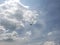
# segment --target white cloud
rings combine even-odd
[[[7,44],[5,45],[9,44],[10,45],[11,42],[11,45],[15,44],[16,45],[19,44],[18,45],[22,44],[21,45],[25,43],[29,42],[30,38],[29,36],[26,36],[30,34],[28,34],[26,35],[22,37],[19,37],[18,33],[15,31],[11,32],[13,33],[6,33],[0,34],[0,43],[1,45],[3,41],[4,44],[2,45]],[[26,31],[26,33],[27,33],[27,32]],[[17,43],[17,44],[16,44],[16,43]]]
[[[29,10],[29,6],[26,6],[21,3],[20,0],[5,0],[5,2],[1,4],[0,5],[0,45],[26,45],[24,44],[29,45],[41,45],[41,41],[43,44],[44,45],[55,45],[55,41],[56,43],[58,42],[53,40],[58,39],[59,42],[59,38],[58,35],[59,37],[58,32],[60,35],[60,32],[59,31],[55,31],[51,32],[53,31],[47,33],[47,34],[46,35],[44,31],[46,31],[47,32],[46,27],[47,29],[46,24],[44,17],[46,14],[44,14],[48,12],[43,13],[45,12],[39,12],[40,14],[38,21],[39,22],[37,22],[37,18],[39,14],[34,10],[35,11]],[[36,21],[38,25],[39,26],[35,25],[30,26],[29,24],[35,24],[36,23]],[[20,33],[21,32],[23,33]],[[47,40],[49,41],[46,41]],[[30,43],[31,42],[33,43]]]
[[[29,8],[29,6],[26,6],[21,3],[20,0],[5,0],[5,2],[1,4],[0,4],[0,40],[1,42],[0,42],[0,45],[10,45],[11,44],[11,45],[17,45],[18,44],[18,45],[22,45],[30,40],[30,37],[32,32],[31,31],[25,31],[25,30],[24,31],[26,32],[22,34],[25,34],[23,36],[20,36],[17,31],[18,29],[20,30],[23,27],[24,28],[28,27],[25,24],[27,22],[29,25],[30,23],[35,24],[37,22],[37,16],[39,15],[34,11],[28,9]],[[14,41],[10,43],[9,41]],[[14,42],[15,41],[15,42]]]
[[[51,33],[53,32],[50,32],[49,31],[48,36],[53,34]]]
[[[13,0],[6,0],[4,4],[3,2],[0,6],[0,10],[1,8],[0,13],[1,17],[0,15],[1,19],[3,16],[3,19],[9,20],[8,21],[13,23],[17,25],[18,24],[20,24],[23,28],[24,26],[24,22],[23,24],[24,20],[26,23],[26,21],[31,23],[32,21],[33,23],[36,22],[36,17],[37,17],[36,13],[35,13],[32,11],[25,8],[23,8],[25,7],[21,5],[19,1],[19,0],[16,1],[16,0],[11,1]],[[21,24],[21,22],[22,22],[22,23]]]
[[[46,45],[55,45],[55,42],[53,41],[47,41],[43,44]]]
[[[2,26],[0,26],[0,34],[5,33],[9,30],[4,30],[6,29]]]

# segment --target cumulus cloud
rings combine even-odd
[[[5,2],[0,4],[0,43],[1,45],[10,45],[10,43],[8,43],[9,41],[13,41],[13,43],[11,45],[17,45],[16,43],[18,43],[18,45],[20,45],[20,44],[24,44],[25,42],[28,42],[30,38],[31,35],[31,31],[26,31],[26,29],[25,28],[27,27],[26,22],[27,24],[35,24],[37,22],[37,17],[38,15],[36,11],[29,10],[29,6],[26,6],[21,3],[20,0],[6,0],[4,1]],[[23,35],[21,37],[20,34],[18,34],[19,32],[17,32],[19,30],[20,31],[23,28],[23,29],[25,32],[23,32]],[[5,41],[5,42],[4,41]],[[7,41],[7,42],[6,42]],[[15,42],[14,41],[15,41]],[[4,44],[3,44],[4,43]]]
[[[20,0],[5,0],[4,2],[0,4],[0,45],[59,45],[60,43],[60,33],[59,29],[55,28],[56,29],[51,29],[55,27],[52,26],[50,26],[54,24],[51,24],[55,22],[51,21],[52,20],[54,19],[50,17],[52,17],[53,16],[49,16],[46,14],[51,12],[47,11],[49,12],[46,12],[39,10],[38,14],[37,11],[33,10],[31,10],[30,11],[29,6],[26,6],[22,4]],[[55,24],[53,25],[55,26]],[[58,28],[58,25],[57,26]]]

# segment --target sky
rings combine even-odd
[[[0,0],[0,45],[59,45],[60,43],[60,0]]]

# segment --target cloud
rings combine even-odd
[[[2,2],[0,5],[0,45],[56,45],[60,44],[60,35],[59,37],[60,33],[60,32],[58,28],[59,28],[58,25],[55,25],[54,22],[56,23],[58,21],[54,21],[55,20],[55,17],[53,17],[49,14],[51,14],[50,11],[52,10],[49,9],[48,11],[42,10],[44,11],[40,10],[39,11],[39,12],[34,10],[30,10],[29,7],[30,6],[26,6],[21,3],[20,0],[5,0],[3,4]],[[55,29],[52,28],[56,27],[55,28]],[[58,20],[57,18],[56,20]],[[54,20],[52,21],[50,20]]]
[[[9,30],[4,30],[6,29],[2,26],[0,26],[0,35],[1,33],[5,33]]]
[[[46,45],[54,45],[56,44],[52,41],[47,41],[43,44]]]
[[[48,35],[52,35],[52,32],[49,32]]]
[[[46,35],[45,33],[44,42],[43,40],[42,45],[59,45],[60,43],[59,44],[60,40],[60,35],[59,37],[60,33],[59,34],[60,31],[58,29],[57,31],[55,27],[54,31],[49,32],[51,31],[49,31]]]
[[[20,45],[25,44],[23,43],[29,42],[30,38],[32,32],[28,30],[24,29],[27,27],[30,28],[25,24],[35,24],[37,21],[37,16],[40,14],[36,13],[36,11],[29,10],[29,7],[28,9],[29,6],[26,6],[21,3],[20,0],[5,0],[3,4],[2,2],[0,5],[0,10],[1,8],[0,13],[0,44],[3,45],[11,45],[9,44],[14,45],[18,45],[16,44]],[[21,29],[23,29],[23,34],[21,34],[23,36],[20,36],[20,34],[19,33]],[[10,42],[11,42],[11,43],[10,44]],[[18,31],[19,31],[19,32],[18,32]]]

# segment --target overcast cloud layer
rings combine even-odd
[[[32,7],[37,10],[29,10],[32,8],[28,8],[31,6],[26,6],[22,4],[20,0],[4,0],[3,2],[1,1],[3,3],[0,3],[0,45],[59,45],[60,43],[60,15],[59,11],[60,11],[59,7],[60,1],[58,0],[47,0],[43,1],[45,0],[41,1],[41,0],[38,1],[37,6],[36,5],[34,6],[35,5],[31,5],[35,7]],[[40,1],[42,2],[39,3],[39,1]]]

